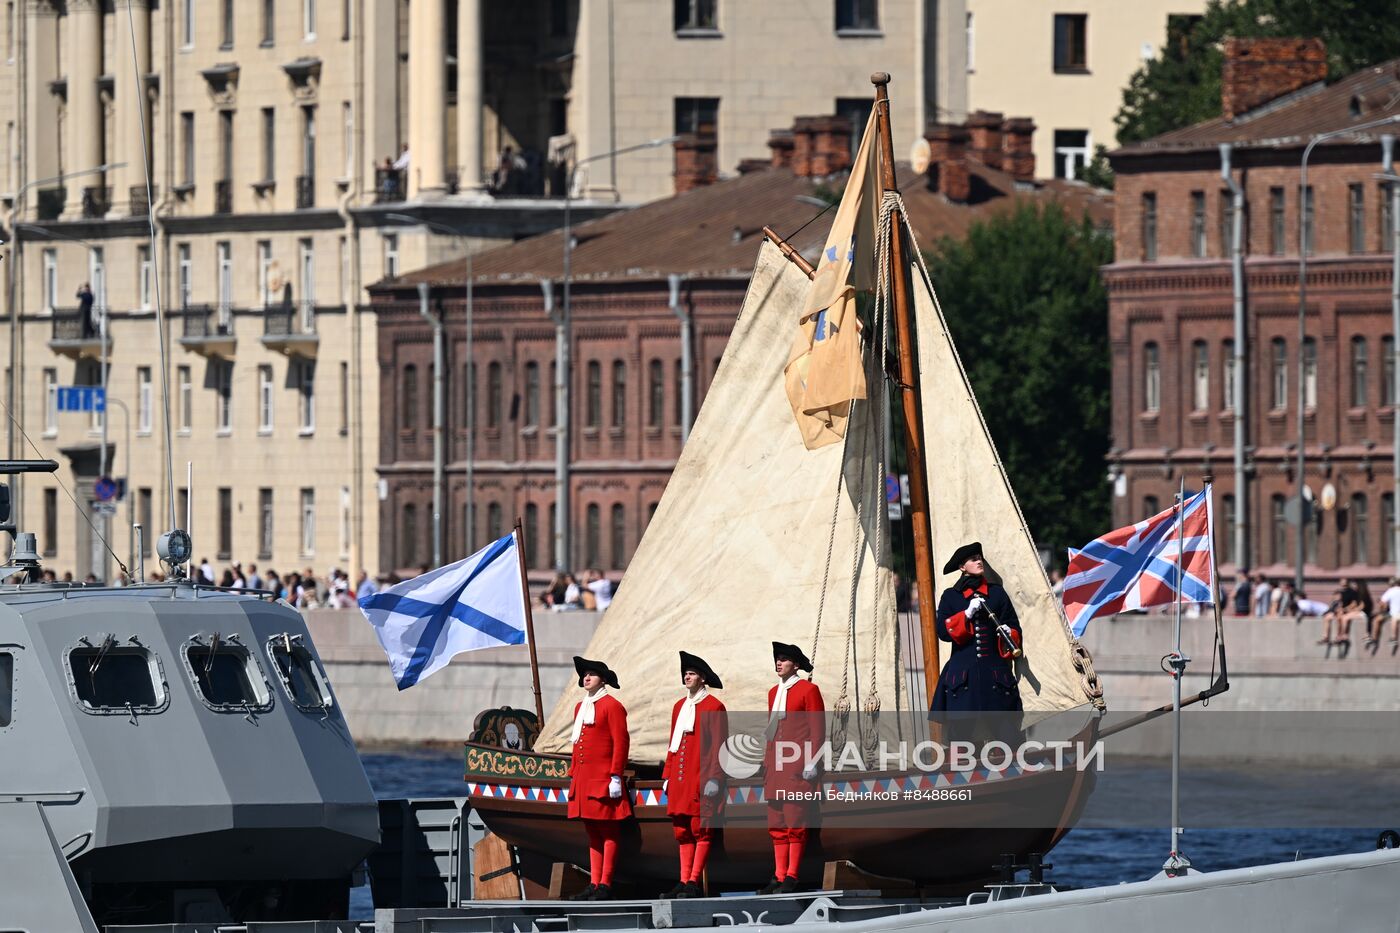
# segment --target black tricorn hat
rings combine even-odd
[[[705,660],[697,656],[684,651],[679,651],[682,680],[686,671],[694,671],[702,676],[706,685],[718,689],[723,689],[723,684],[719,677]]]
[[[952,555],[943,568],[943,573],[948,574],[959,571],[962,566],[969,558],[983,554],[980,542],[973,542],[959,547]]]
[[[620,687],[616,673],[611,670],[605,662],[586,659],[579,656],[573,656],[574,665],[579,678],[578,683],[579,688],[583,686],[583,678],[585,674],[591,672],[600,676],[605,684],[615,689],[620,689]]]
[[[773,641],[773,659],[785,658],[795,663],[799,669],[808,673],[813,671],[812,663],[801,649],[795,645]]]

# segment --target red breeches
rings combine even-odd
[[[768,803],[767,816],[770,837],[773,842],[775,867],[774,876],[780,880],[789,877],[797,877],[801,860],[807,839],[807,825],[810,819],[810,805],[804,802],[786,801],[772,801]]]
[[[672,816],[673,833],[678,843],[680,858],[680,879],[683,883],[688,882],[700,883],[714,836],[714,829],[700,816],[678,814]]]
[[[596,885],[611,885],[616,859],[617,846],[621,828],[617,821],[584,819],[583,823],[589,839],[590,863],[590,882]]]

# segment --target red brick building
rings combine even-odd
[[[1395,61],[1326,86],[1323,45],[1317,40],[1233,40],[1227,43],[1222,116],[1112,153],[1116,174],[1116,261],[1106,269],[1112,354],[1114,515],[1122,524],[1170,505],[1182,475],[1194,486],[1205,471],[1215,475],[1219,554],[1226,576],[1243,563],[1278,577],[1292,577],[1297,530],[1284,520],[1285,501],[1296,494],[1295,466],[1300,358],[1304,394],[1306,482],[1315,494],[1331,483],[1337,503],[1308,529],[1306,575],[1321,582],[1345,575],[1377,579],[1392,574],[1394,382],[1389,194],[1376,175],[1382,170],[1381,132],[1400,133],[1400,125],[1345,135],[1316,146],[1309,161],[1307,194],[1299,190],[1303,147],[1316,135],[1400,114],[1400,68]],[[1232,145],[1233,178],[1244,190],[1247,391],[1245,401],[1247,508],[1237,516],[1233,471],[1233,314],[1229,232],[1232,221],[1230,194],[1221,176],[1221,143]],[[1300,204],[1308,247],[1306,341],[1298,345]],[[1229,529],[1238,516],[1248,524],[1248,554],[1237,554]]]
[[[475,425],[472,461],[477,547],[523,518],[529,568],[543,573],[556,563],[617,573],[625,568],[665,487],[682,445],[681,322],[671,308],[669,275],[681,275],[680,304],[692,320],[694,410],[703,402],[742,302],[765,225],[770,225],[813,262],[823,246],[831,215],[806,225],[819,210],[811,200],[843,186],[852,151],[849,123],[835,118],[802,118],[792,130],[774,133],[770,158],[745,162],[736,177],[717,182],[713,147],[689,138],[676,145],[676,196],[576,228],[572,267],[571,554],[560,563],[552,551],[555,491],[554,328],[546,307],[546,287],[556,307],[562,296],[562,232],[539,236],[475,256],[472,272],[476,411],[467,411],[466,267],[459,259],[371,287],[377,322],[383,431],[380,462],[382,523],[381,571],[414,568],[431,559],[432,469],[432,335],[419,311],[418,282],[430,283],[433,306],[443,309],[449,342],[444,561],[466,554],[467,437]],[[1026,198],[1061,199],[1107,226],[1111,209],[1107,194],[1066,182],[1033,183],[1030,122],[983,113],[979,127],[937,127],[930,131],[931,164],[923,176],[903,165],[899,180],[921,243],[931,246],[943,235],[961,235],[975,219]]]

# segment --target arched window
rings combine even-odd
[[[678,426],[682,424],[683,418],[682,408],[684,379],[682,363],[678,358],[674,365],[673,423]]]
[[[1158,497],[1149,495],[1143,498],[1143,519],[1149,518],[1155,515],[1161,510]]]
[[[545,534],[548,545],[547,551],[549,556],[549,563],[552,568],[561,567],[561,562],[557,550],[555,532],[557,525],[557,504],[551,502],[548,512],[549,524]]]
[[[502,368],[500,363],[493,361],[488,367],[487,402],[487,428],[499,428],[502,418]]]
[[[601,424],[601,407],[602,381],[601,364],[597,360],[588,362],[587,367],[586,406],[586,419],[585,423],[587,427],[596,428]]]
[[[400,427],[405,430],[412,430],[417,428],[417,417],[419,404],[417,367],[413,364],[409,364],[403,367],[402,381]]]
[[[1281,410],[1287,408],[1288,402],[1288,366],[1286,344],[1284,339],[1276,336],[1271,343],[1272,386],[1271,407],[1276,410]]]
[[[1144,411],[1149,412],[1157,412],[1160,408],[1160,365],[1159,348],[1155,342],[1150,342],[1144,345]]]
[[[540,377],[539,366],[537,362],[531,361],[525,365],[525,400],[524,425],[528,427],[535,427],[539,424],[540,404]]]
[[[1303,382],[1304,404],[1305,409],[1312,409],[1316,407],[1317,401],[1317,351],[1315,338],[1306,337],[1303,344]]]
[[[549,422],[550,426],[558,426],[558,413],[557,409],[558,395],[557,387],[558,377],[558,367],[556,361],[551,361],[549,369],[549,379],[548,402]]]
[[[598,565],[600,561],[601,515],[600,507],[596,504],[589,504],[586,510],[584,564],[586,568],[592,568]]]
[[[1223,356],[1223,374],[1222,385],[1223,407],[1225,411],[1233,411],[1235,407],[1235,384],[1236,364],[1234,352],[1234,341],[1230,339],[1223,342],[1222,352]]]
[[[1352,549],[1352,561],[1356,564],[1369,564],[1369,530],[1368,499],[1364,493],[1355,493],[1351,498],[1349,519]]]
[[[626,540],[625,510],[623,504],[615,504],[611,507],[610,522],[611,566],[619,569],[625,567],[627,562]]]
[[[410,502],[402,506],[401,519],[401,534],[400,557],[398,562],[401,567],[413,567],[418,565],[418,527],[416,506]]]
[[[612,427],[619,428],[624,427],[626,420],[626,393],[627,371],[625,361],[618,360],[613,362],[612,369]]]
[[[1388,565],[1394,564],[1396,557],[1394,542],[1395,501],[1392,493],[1383,493],[1382,498],[1382,546],[1380,550],[1382,555],[1382,562]]]
[[[1210,406],[1210,366],[1208,346],[1204,340],[1198,340],[1193,343],[1193,411],[1204,411]]]
[[[1355,408],[1365,408],[1368,403],[1367,397],[1368,379],[1368,349],[1367,342],[1364,336],[1358,335],[1352,338],[1351,345],[1351,365],[1352,369],[1351,406]]]
[[[1392,335],[1385,335],[1381,339],[1382,364],[1382,382],[1379,397],[1383,406],[1393,406],[1395,402],[1395,362],[1394,341]]]
[[[505,533],[503,525],[503,508],[498,502],[491,502],[487,509],[487,540],[494,541],[500,539]]]
[[[538,546],[538,525],[539,509],[535,503],[527,503],[524,511],[522,532],[525,555],[525,560],[527,568],[536,568],[538,564],[537,560],[539,551]]]
[[[1289,560],[1288,543],[1288,527],[1285,515],[1285,497],[1281,494],[1274,494],[1271,501],[1272,560],[1276,563],[1285,563]]]
[[[1235,546],[1236,541],[1234,531],[1236,520],[1236,511],[1235,499],[1233,495],[1226,494],[1222,496],[1222,523],[1216,534],[1217,541],[1223,541],[1226,562],[1239,566],[1239,556]]]
[[[475,363],[467,363],[462,368],[462,374],[463,390],[461,398],[462,423],[465,429],[474,433],[477,428],[477,391],[476,380],[477,372]]]
[[[664,400],[664,369],[662,361],[658,359],[652,359],[649,365],[648,394],[648,426],[654,428],[662,426]]]

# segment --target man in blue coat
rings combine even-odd
[[[930,709],[931,713],[1021,712],[1022,707],[1013,660],[1021,655],[1021,631],[1017,615],[1003,587],[988,581],[980,543],[976,542],[957,548],[942,572],[962,574],[955,585],[942,593],[936,615],[936,631],[939,638],[952,643],[952,650],[940,674]]]

